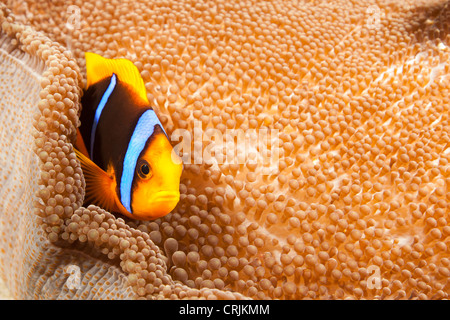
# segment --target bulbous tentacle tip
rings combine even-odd
[[[12,3],[12,13],[42,34],[13,22],[11,16],[1,15],[2,47],[17,48],[46,63],[36,90],[10,84],[31,82],[34,74],[21,68],[20,56],[7,57],[1,52],[0,90],[4,135],[0,135],[1,158],[6,166],[0,167],[0,193],[6,195],[0,210],[0,223],[5,224],[6,236],[0,245],[2,260],[10,259],[15,267],[31,257],[53,269],[55,258],[42,248],[42,233],[63,254],[74,247],[81,253],[67,263],[83,266],[81,275],[100,277],[98,291],[84,290],[79,297],[201,298],[310,299],[446,299],[450,264],[447,243],[450,231],[447,218],[449,166],[448,105],[449,46],[448,1],[397,2],[369,6],[363,0],[347,6],[337,2],[306,5],[297,1],[254,2],[245,0],[235,4],[220,0],[209,3],[139,1],[115,5],[106,2],[101,11],[92,0],[70,11],[50,1],[32,5],[30,0],[25,13]],[[143,78],[148,98],[161,118],[169,137],[176,135],[185,142],[179,150],[184,164],[180,187],[180,202],[170,214],[150,222],[117,217],[95,206],[82,207],[85,190],[84,178],[72,148],[81,92],[83,53],[87,49],[109,58],[125,57],[133,61]],[[9,283],[15,297],[35,290],[36,283],[15,281]],[[12,241],[20,241],[24,255],[14,254]],[[58,42],[71,48],[74,58],[69,57]],[[67,33],[66,21],[81,26]],[[19,277],[12,267],[6,279]],[[63,291],[60,295],[77,296],[76,291]],[[77,268],[58,272],[66,277]],[[35,154],[24,147],[35,144]],[[97,262],[87,259],[92,250]],[[44,270],[30,267],[30,274]],[[22,101],[27,108],[16,107]]]

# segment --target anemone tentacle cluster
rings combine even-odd
[[[57,297],[126,297],[156,299],[204,298],[301,299],[440,299],[449,297],[450,255],[450,163],[449,89],[450,79],[450,5],[448,0],[388,1],[137,1],[110,1],[95,1],[17,1],[1,9],[1,92],[14,69],[21,70],[30,94],[18,91],[13,98],[25,105],[17,111],[12,104],[2,104],[2,124],[18,125],[20,118],[28,124],[22,141],[13,142],[18,149],[10,149],[9,134],[1,132],[1,162],[10,164],[15,154],[26,154],[27,168],[35,169],[38,174],[26,173],[30,188],[1,190],[12,199],[0,209],[1,232],[11,239],[29,228],[39,235],[27,242],[31,251],[47,255],[31,273],[47,285],[20,284],[20,271],[7,283],[16,297],[23,297],[29,292],[58,292]],[[242,163],[197,161],[189,153],[182,176],[180,204],[168,216],[149,222],[121,218],[95,206],[83,207],[84,179],[73,150],[84,78],[84,51],[96,52],[107,58],[126,57],[136,65],[144,80],[149,100],[153,103],[169,136],[178,129],[205,132],[209,127],[221,131],[270,129],[277,132],[275,147],[268,148],[281,156],[268,175],[262,171],[261,165],[247,159]],[[68,288],[61,266],[80,266],[83,289]],[[14,233],[6,228],[21,200],[27,218]],[[3,265],[16,253],[11,242],[1,245],[2,277],[11,274]],[[199,146],[192,141],[192,149],[203,151],[215,140],[205,134]],[[0,183],[13,179],[17,173],[11,168],[0,171]],[[21,143],[35,143],[34,152],[20,150]],[[83,251],[87,257],[68,258],[75,251]],[[115,295],[108,289],[109,277],[114,280]],[[67,256],[53,259],[48,250]],[[90,270],[103,270],[92,277]],[[60,285],[51,289],[52,279]],[[3,69],[4,60],[12,61]]]

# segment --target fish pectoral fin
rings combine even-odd
[[[77,130],[77,134],[75,144],[75,148],[85,155],[86,157],[90,157],[89,156],[87,149],[85,145],[84,140],[78,127]]]
[[[80,162],[83,173],[86,183],[85,202],[97,205],[108,211],[119,211],[116,202],[115,188],[116,184],[114,177],[109,174],[96,165],[94,162],[77,149],[74,149],[77,157]]]

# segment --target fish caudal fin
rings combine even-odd
[[[130,60],[122,58],[120,59],[107,59],[97,54],[89,52],[85,52],[87,80],[87,88],[105,78],[110,77],[115,73],[119,80],[129,85],[136,94],[141,98],[143,102],[148,103],[145,86],[142,78],[137,68]]]
[[[116,182],[113,176],[110,175],[99,167],[91,160],[81,152],[79,150],[75,149],[76,156],[80,162],[83,173],[86,183],[86,190],[85,201],[99,206],[106,210],[118,212],[119,210],[116,204],[116,195],[115,190]]]

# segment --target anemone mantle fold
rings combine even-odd
[[[0,4],[0,235],[0,274],[15,299],[248,299],[446,299],[450,291],[450,231],[449,218],[450,188],[449,87],[450,75],[450,5],[448,1],[214,1],[10,1]],[[247,159],[239,163],[194,162],[194,155],[188,153],[180,187],[181,201],[171,214],[151,222],[136,221],[111,214],[96,206],[83,207],[85,181],[73,148],[85,78],[84,51],[99,53],[107,58],[122,57],[132,60],[142,74],[149,98],[170,137],[178,129],[203,133],[202,153],[214,139],[204,133],[209,127],[224,133],[240,129],[246,132],[266,128],[278,132],[274,139],[280,157],[267,175],[262,165]]]

